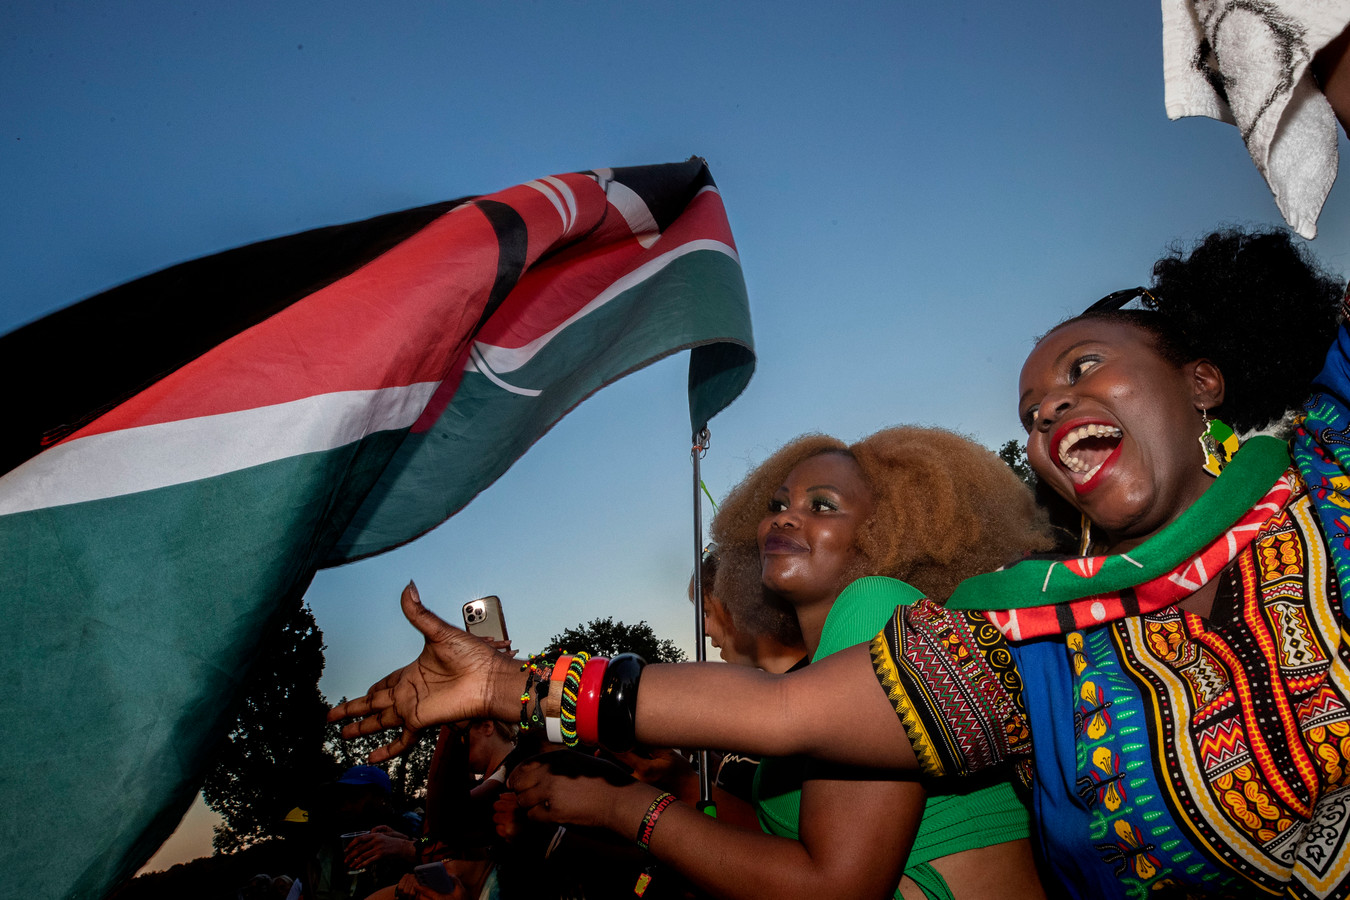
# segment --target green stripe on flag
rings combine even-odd
[[[657,275],[622,293],[560,332],[523,367],[495,375],[512,386],[543,391],[537,396],[522,396],[503,388],[481,373],[468,371],[451,404],[428,432],[410,435],[326,563],[331,565],[371,555],[411,540],[442,523],[503,474],[509,466],[573,407],[609,382],[689,346],[717,355],[703,360],[697,399],[693,385],[698,359],[691,361],[691,408],[720,409],[742,391],[753,369],[749,316],[739,264],[722,252],[698,250],[673,260]],[[690,297],[711,297],[708,303],[691,302]]]
[[[105,886],[128,876],[171,832],[196,789],[212,745],[222,732],[231,699],[280,600],[306,589],[318,558],[336,536],[327,521],[344,522],[404,432],[386,432],[336,450],[299,456],[196,482],[134,494],[0,517],[0,546],[6,547],[0,596],[12,598],[0,623],[0,678],[28,710],[62,712],[57,716],[11,717],[0,732],[3,792],[9,809],[0,843],[10,897],[101,896]],[[15,810],[43,811],[38,819],[14,815]],[[18,865],[20,859],[43,858],[43,866]]]

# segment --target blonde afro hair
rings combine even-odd
[[[1027,487],[996,454],[966,438],[942,429],[907,426],[884,429],[851,445],[825,435],[807,434],[794,440],[770,456],[731,491],[711,524],[712,537],[725,552],[737,547],[740,558],[757,545],[757,529],[768,508],[769,499],[797,464],[818,454],[836,452],[853,457],[874,495],[874,513],[860,527],[855,541],[860,555],[849,580],[867,575],[885,575],[905,581],[934,599],[945,600],[965,578],[997,569],[1031,552],[1050,549],[1053,544],[1046,518]],[[744,565],[718,570],[718,592],[722,597],[723,575],[742,581],[749,577]],[[727,584],[727,597],[746,593],[746,586]]]

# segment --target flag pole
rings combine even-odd
[[[704,619],[704,589],[702,574],[703,565],[702,501],[701,459],[706,454],[710,439],[710,433],[706,426],[693,435],[693,445],[691,451],[693,482],[694,540],[694,572],[693,579],[694,591],[696,647],[695,660],[700,663],[706,661]],[[700,749],[699,754],[699,781],[700,797],[698,808],[716,818],[716,808],[711,798],[709,771],[709,755],[707,749]]]

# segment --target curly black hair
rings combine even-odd
[[[1225,399],[1217,414],[1239,433],[1266,429],[1302,403],[1334,337],[1344,284],[1329,273],[1283,229],[1252,231],[1226,229],[1209,234],[1188,253],[1178,245],[1154,264],[1152,285],[1138,310],[1091,310],[1064,323],[1096,317],[1128,322],[1153,333],[1160,353],[1175,365],[1206,357],[1225,375]]]

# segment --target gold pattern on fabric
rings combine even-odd
[[[903,687],[896,659],[904,660],[903,653],[893,652],[886,636],[899,631],[888,626],[888,630],[878,634],[871,643],[870,650],[874,670],[908,737],[922,772],[929,776],[940,776],[944,774],[940,757],[936,752],[934,744]]]
[[[979,611],[951,611],[926,599],[898,611],[871,646],[874,670],[907,732],[923,772],[931,776],[972,774],[1006,761],[1018,763],[1018,776],[1025,782],[1029,777],[1030,731],[1022,701],[1022,681],[1002,633]]]
[[[1338,588],[1306,493],[1273,519],[1237,561],[1240,602],[1232,622],[1209,621],[1175,608],[1113,624],[1112,637],[1127,672],[1149,700],[1154,759],[1177,822],[1215,858],[1256,885],[1271,887],[1289,880],[1290,897],[1329,897],[1350,880],[1350,654],[1340,618]]]

